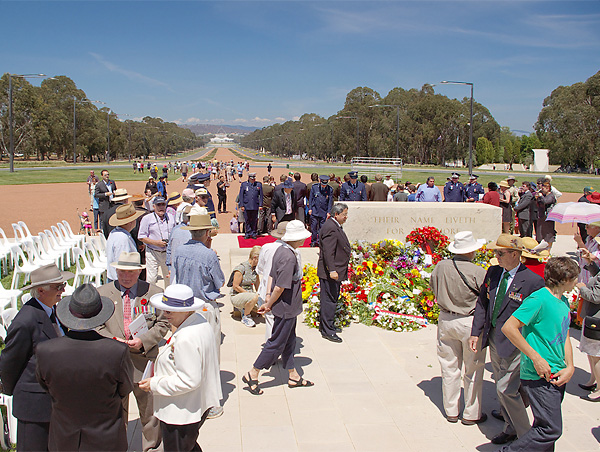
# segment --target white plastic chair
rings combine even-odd
[[[18,305],[17,306],[18,298],[22,293],[22,291],[18,289],[5,289],[3,285],[0,282],[0,309],[3,315],[6,310],[5,307],[9,305],[12,308],[17,309]]]
[[[33,241],[31,237],[28,238],[25,232],[22,227],[18,224],[16,223],[12,223],[11,225],[13,229],[14,235],[14,242],[19,245],[21,246],[25,246],[33,243]]]
[[[12,245],[6,236],[2,228],[0,228],[0,274],[7,274],[9,268],[12,264],[11,252],[10,249]]]
[[[87,235],[85,234],[74,234],[70,225],[66,220],[62,220],[62,222],[61,222],[65,228],[66,234],[68,238],[78,240],[78,243],[80,247],[82,247],[86,240]]]
[[[97,241],[92,240],[85,245],[90,248],[94,256],[96,266],[101,266],[105,269],[107,266],[107,258],[106,251],[99,249],[99,245]]]
[[[75,255],[73,251],[77,246],[76,242],[71,240],[67,240],[60,230],[57,226],[52,225],[51,230],[55,238],[60,246],[63,247],[68,248],[71,255],[73,259],[72,262],[76,261],[75,260]]]
[[[106,249],[107,241],[105,235],[101,233],[97,235],[93,237],[92,236],[92,241],[95,243],[98,250],[101,255],[106,255]]]
[[[50,259],[54,260],[57,266],[61,269],[65,269],[66,251],[62,250],[57,250],[53,249],[51,245],[50,240],[45,232],[38,233],[38,237],[34,237],[38,250],[43,259]]]
[[[9,438],[11,443],[16,444],[17,440],[17,420],[12,414],[12,397],[4,394],[0,394],[0,405],[6,406],[6,411],[8,420],[9,434]],[[7,450],[9,450],[11,445],[7,444],[2,444],[2,447]],[[2,442],[4,442],[4,436],[2,433]],[[0,419],[4,415],[0,415]]]
[[[40,267],[51,264],[56,263],[55,260],[47,256],[42,257],[39,251],[39,237],[32,237],[33,242],[27,246],[25,250],[27,253],[29,262]]]
[[[92,266],[83,250],[79,248],[74,248],[73,251],[75,259],[76,271],[73,286],[77,287],[82,284],[88,283],[92,283],[98,288],[102,283],[102,275],[106,269],[100,269]]]
[[[17,308],[10,308],[3,310],[0,314],[0,322],[7,331],[9,327],[18,312]]]
[[[72,246],[68,244],[63,244],[61,245],[59,240],[51,230],[45,229],[44,231],[50,243],[51,248],[55,251],[59,251],[64,253],[66,258],[65,265],[65,269],[71,266],[72,261],[71,257],[72,253]]]
[[[25,236],[27,241],[31,241],[33,236],[25,222],[21,221],[18,221],[18,224],[21,228]]]
[[[24,283],[28,280],[31,273],[35,270],[41,267],[41,265],[35,265],[27,259],[22,249],[17,245],[13,245],[11,248],[11,252],[13,256],[14,262],[13,276],[11,285],[11,289],[15,289],[19,286],[20,282],[21,274],[24,278]]]

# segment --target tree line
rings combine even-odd
[[[47,159],[51,157],[73,162],[74,148],[79,161],[103,161],[110,148],[110,158],[136,158],[155,156],[168,156],[205,145],[203,141],[192,132],[173,123],[165,122],[160,118],[146,116],[141,121],[119,120],[117,113],[88,99],[86,94],[67,76],[57,76],[43,80],[39,87],[33,85],[25,78],[12,76],[13,102],[13,130],[15,154],[23,154],[24,158]],[[0,80],[0,158],[9,154],[9,85],[8,74],[4,74]]]
[[[470,98],[465,97],[461,101],[435,93],[433,86],[425,84],[420,90],[395,88],[384,97],[369,87],[357,87],[347,94],[344,107],[333,116],[325,118],[313,113],[303,115],[299,120],[276,124],[255,131],[240,140],[242,145],[282,156],[305,154],[310,158],[348,160],[355,156],[383,157],[394,158],[396,154],[396,135],[398,130],[398,155],[406,163],[443,165],[457,161],[468,162],[470,107]],[[589,166],[598,154],[600,89],[599,72],[585,83],[558,89],[546,100],[535,127],[536,133],[520,136],[499,125],[485,106],[477,102],[473,102],[473,164],[498,163],[522,163],[531,166],[533,159],[532,149],[549,147],[551,164],[583,164]],[[579,119],[575,131],[570,125]],[[569,110],[567,118],[563,118],[565,109]]]

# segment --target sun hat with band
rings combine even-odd
[[[125,204],[117,207],[114,214],[110,218],[108,223],[112,226],[121,226],[129,223],[134,221],[138,218],[142,216],[144,212],[136,210],[132,204]]]
[[[596,191],[593,192],[586,196],[586,198],[590,203],[599,204],[600,202],[600,193]]]
[[[525,247],[521,238],[514,236],[510,234],[501,234],[496,241],[488,245],[488,249],[495,250],[507,250],[524,251]]]
[[[141,260],[139,252],[130,252],[122,251],[117,262],[113,262],[109,265],[117,269],[126,270],[141,270],[145,269],[145,264],[141,264]]]
[[[49,284],[63,283],[75,276],[74,274],[68,271],[62,271],[54,264],[48,264],[32,272],[30,278],[30,284],[21,288],[22,291],[32,289],[32,288]]]
[[[539,246],[539,244],[536,240],[531,237],[523,237],[522,240],[525,249],[522,253],[523,257],[534,259],[541,259],[549,257],[550,254],[548,250],[542,250],[538,252],[532,252],[533,249]]]
[[[194,297],[192,289],[189,286],[181,284],[172,284],[167,287],[164,292],[153,295],[150,299],[150,304],[157,309],[164,311],[175,312],[184,312],[195,311],[201,308],[206,303],[199,298]]]
[[[471,231],[462,231],[455,234],[454,241],[449,244],[448,249],[451,252],[455,254],[466,254],[470,253],[479,249],[486,243],[486,239],[475,239]]]
[[[116,202],[131,198],[131,195],[128,195],[128,193],[126,189],[122,188],[114,190],[114,196],[113,194],[112,202]]]
[[[92,330],[102,325],[112,317],[115,309],[114,303],[110,298],[101,296],[93,285],[89,284],[84,284],[75,289],[73,294],[62,299],[57,305],[56,314],[61,324],[71,330],[78,331],[87,331]]]
[[[278,223],[277,228],[273,230],[270,234],[273,237],[280,239],[285,235],[287,224],[290,222],[286,221],[281,221],[283,222]]]
[[[216,228],[212,225],[210,215],[206,214],[202,214],[194,215],[190,214],[188,225],[180,227],[181,229],[188,230],[206,230],[213,229]]]
[[[281,240],[288,242],[303,240],[311,236],[311,233],[304,227],[304,223],[298,220],[291,220],[286,226],[286,231]]]
[[[173,205],[178,204],[182,202],[182,197],[180,193],[178,192],[173,192],[169,194],[168,203],[168,205]]]

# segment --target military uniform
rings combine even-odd
[[[331,210],[333,203],[333,188],[329,185],[324,185],[315,183],[311,188],[309,195],[309,208],[311,219],[311,229],[312,233],[311,240],[311,246],[315,247],[319,245],[318,237],[321,227],[327,218],[327,215]],[[321,180],[327,181],[329,177],[327,177]]]
[[[253,181],[255,182],[246,181],[241,184],[239,195],[239,206],[244,208],[245,224],[245,238],[256,238],[258,233],[257,229],[258,215],[259,208],[263,206],[263,199],[262,184],[259,182]]]
[[[209,213],[211,219],[216,219],[215,206],[210,191],[204,186],[204,182],[210,178],[210,174],[205,174],[197,173],[189,177],[187,187],[195,191],[200,188],[206,189],[208,194],[208,199],[206,207]]]
[[[444,189],[444,202],[464,202],[466,199],[466,194],[465,187],[462,183],[457,180],[450,180],[445,184]],[[453,179],[458,179],[459,175],[458,176],[455,172],[452,176]]]
[[[473,198],[475,202],[479,200],[480,199],[479,195],[483,195],[485,194],[483,186],[480,184],[475,180],[474,183],[469,182],[469,183],[465,185],[465,189],[466,197],[467,200],[471,198]]]
[[[367,201],[367,190],[364,184],[357,180],[358,175],[358,171],[351,171],[348,173],[352,181],[350,181],[343,183],[340,190],[339,201],[343,202],[346,201]]]

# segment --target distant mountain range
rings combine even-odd
[[[233,133],[244,134],[248,134],[259,128],[237,125],[225,125],[203,124],[195,124],[193,125],[183,124],[179,126],[190,130],[197,135],[224,133],[228,134]]]

